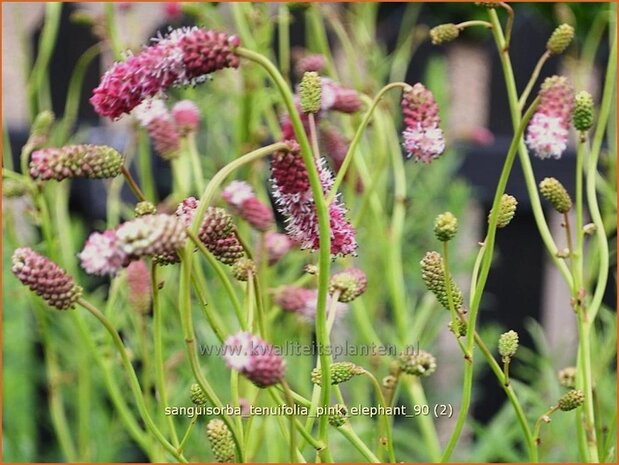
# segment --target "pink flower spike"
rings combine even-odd
[[[198,130],[201,118],[199,109],[193,101],[189,100],[183,100],[176,103],[172,108],[172,116],[181,135],[186,135],[190,133],[194,133]]]
[[[92,233],[87,240],[82,251],[78,255],[82,268],[89,274],[104,276],[102,275],[114,276],[118,271],[127,261],[127,256],[119,247],[115,230],[107,230],[102,233],[96,232]]]
[[[268,231],[265,236],[266,253],[269,265],[273,265],[281,260],[290,250],[295,245],[287,235],[271,231]]]
[[[236,68],[239,64],[239,59],[233,51],[240,43],[237,37],[196,27],[174,29],[169,35],[156,39],[153,44],[144,48],[137,55],[129,55],[125,60],[115,63],[103,76],[99,85],[94,91],[90,101],[97,113],[102,116],[116,119],[129,112],[144,100],[164,92],[171,86],[194,84],[204,81],[210,73],[227,67]]]
[[[565,77],[561,76],[553,76],[546,79],[542,85],[539,93],[540,103],[527,128],[526,142],[530,149],[541,159],[550,158],[559,158],[566,149],[569,135],[569,129],[574,103],[574,90]]]
[[[401,103],[404,119],[403,146],[407,153],[407,158],[413,158],[424,163],[429,163],[443,153],[445,149],[445,141],[443,133],[439,126],[440,120],[437,104],[431,92],[420,83],[404,90]]]
[[[236,334],[228,337],[224,343],[222,352],[227,366],[239,372],[245,376],[258,387],[268,387],[279,383],[284,379],[285,371],[285,362],[277,350],[272,346],[257,336],[252,335],[248,332],[240,332]]]

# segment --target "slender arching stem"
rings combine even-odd
[[[543,66],[550,57],[552,55],[547,49],[542,55],[538,61],[530,78],[530,79],[520,97],[518,104],[519,109],[522,111],[527,100],[533,87],[537,81]]]
[[[332,202],[344,178],[349,167],[357,147],[380,101],[385,94],[392,89],[397,88],[405,89],[410,86],[408,84],[401,82],[389,83],[381,89],[374,98],[365,114],[361,123],[357,129],[349,147],[343,162],[339,170],[327,199],[328,204]]]
[[[121,357],[122,362],[130,381],[130,386],[136,402],[138,409],[147,428],[157,439],[166,450],[179,461],[183,463],[188,463],[183,455],[178,452],[176,448],[165,439],[155,424],[147,410],[137,376],[134,370],[124,345],[118,333],[109,320],[95,307],[84,299],[80,298],[77,303],[87,310],[101,322],[110,335]]]
[[[320,401],[325,406],[330,404],[330,392],[331,388],[330,377],[330,357],[326,350],[329,340],[327,331],[326,310],[327,294],[331,260],[331,232],[329,214],[317,168],[308,138],[296,108],[293,96],[285,80],[277,69],[265,56],[240,47],[236,49],[237,55],[259,64],[269,75],[278,89],[288,111],[307,171],[318,219],[320,248],[319,253],[319,267],[318,290],[316,317],[316,332],[323,383],[320,394]],[[327,417],[320,417],[320,439],[326,443],[328,439],[328,426]]]

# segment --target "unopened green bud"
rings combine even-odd
[[[422,278],[428,290],[435,294],[439,302],[444,308],[449,309],[449,301],[446,286],[444,265],[442,256],[437,252],[434,251],[426,253],[420,264],[422,273]],[[463,299],[462,292],[456,284],[451,275],[449,276],[452,301],[455,309],[458,310],[463,306]]]
[[[498,346],[499,353],[502,357],[505,362],[509,361],[516,353],[519,345],[519,340],[518,333],[512,330],[504,333],[499,337]]]
[[[446,212],[437,216],[435,220],[434,227],[434,233],[436,237],[439,241],[444,242],[451,240],[456,234],[458,229],[458,221],[456,217],[450,212]]]
[[[589,235],[590,236],[596,233],[597,227],[594,223],[588,223],[583,227],[583,231],[585,235]]]
[[[2,193],[3,197],[8,198],[15,198],[24,196],[30,192],[30,188],[27,183],[16,179],[6,178],[2,180]]]
[[[562,24],[555,29],[552,34],[547,43],[547,50],[554,54],[559,54],[563,53],[573,40],[574,34],[574,29],[571,25],[567,24]]]
[[[409,351],[405,351],[399,356],[400,367],[402,371],[410,375],[427,377],[436,371],[437,366],[435,357],[431,354],[422,350],[413,350]]]
[[[467,328],[467,326],[466,322],[459,319],[457,319],[456,321],[455,319],[455,324],[449,323],[449,329],[457,338],[466,336]]]
[[[220,463],[230,463],[235,461],[235,446],[232,434],[224,422],[220,419],[211,419],[207,425],[207,435],[215,460]]]
[[[137,203],[134,209],[135,217],[139,217],[147,215],[153,215],[157,213],[157,209],[151,202],[147,201],[142,201]]]
[[[44,110],[36,116],[31,127],[30,141],[35,147],[39,147],[46,142],[55,119],[55,114],[49,110]]]
[[[248,281],[250,274],[255,276],[256,270],[256,266],[254,261],[246,257],[242,257],[235,262],[232,267],[232,273],[235,278],[239,281]]]
[[[329,424],[335,427],[339,427],[343,426],[346,422],[348,416],[348,412],[347,407],[343,404],[335,404],[333,407],[329,408],[329,413],[328,420]]]
[[[442,24],[435,27],[430,30],[430,34],[431,40],[433,45],[438,45],[449,42],[455,40],[459,36],[460,30],[455,24],[451,23],[445,23],[447,24]]]
[[[572,389],[576,386],[576,377],[577,371],[575,367],[566,367],[559,371],[558,374],[559,381],[562,386]]]
[[[572,208],[572,202],[570,197],[563,185],[555,178],[549,177],[541,181],[539,185],[539,189],[544,198],[550,202],[555,209],[560,213],[566,213]]]
[[[321,97],[322,85],[320,77],[317,72],[305,72],[301,82],[299,92],[300,94],[301,108],[304,113],[317,113],[321,107]]]
[[[593,100],[591,94],[585,91],[582,91],[575,95],[575,103],[573,115],[573,123],[575,128],[579,131],[587,131],[593,126]]]
[[[192,384],[190,391],[190,398],[193,404],[197,406],[202,406],[207,404],[208,400],[204,392],[201,387],[197,384]]]
[[[331,384],[336,385],[347,381],[355,376],[363,374],[365,370],[351,362],[338,362],[331,364],[330,369]],[[322,378],[321,368],[314,368],[311,373],[311,377],[312,383],[321,386]]]
[[[517,202],[516,198],[508,194],[503,194],[501,199],[497,221],[497,228],[500,229],[506,227],[511,221],[515,215],[516,210],[518,202]],[[492,209],[487,217],[489,222],[492,214]]]
[[[580,390],[571,390],[560,398],[558,404],[560,410],[565,411],[569,411],[575,409],[584,403],[584,393]]]

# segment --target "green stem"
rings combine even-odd
[[[343,426],[336,429],[350,442],[350,444],[357,449],[370,463],[382,463],[381,461],[367,446],[352,429],[348,423]]]
[[[121,166],[121,171],[127,183],[136,197],[140,201],[145,201],[147,200],[144,194],[141,190],[137,183],[128,170],[125,166]]]
[[[165,373],[163,337],[163,313],[159,303],[159,284],[157,276],[158,266],[153,262],[151,265],[151,278],[152,304],[154,316],[153,319],[153,333],[154,345],[155,367],[156,381],[160,408],[164,409],[168,405],[167,394],[165,383]],[[172,415],[166,415],[168,426],[172,439],[172,444],[178,449],[183,450],[180,446]]]
[[[240,325],[243,330],[247,329],[245,318],[242,309],[241,304],[236,294],[229,278],[215,258],[199,239],[188,228],[187,233],[189,238],[207,260],[217,275],[224,287],[229,298],[232,303]]]
[[[429,415],[419,415],[415,418],[418,420],[425,447],[426,447],[431,462],[439,462],[441,458],[441,447],[436,428],[432,419]],[[426,405],[428,404],[423,387],[419,378],[413,375],[408,383],[409,393],[414,405]]]
[[[263,67],[274,82],[279,91],[289,113],[296,138],[300,146],[301,152],[308,176],[318,219],[320,248],[319,253],[319,267],[318,290],[316,317],[316,327],[317,343],[320,356],[323,384],[321,391],[321,403],[326,407],[330,402],[330,362],[328,354],[325,349],[329,339],[327,331],[326,318],[326,303],[331,261],[331,232],[329,215],[317,169],[312,152],[311,147],[295,105],[294,98],[286,82],[277,69],[266,57],[246,49],[240,47],[235,51],[238,55],[256,63]],[[320,438],[326,445],[328,442],[328,418],[324,415],[320,420]]]
[[[59,29],[61,17],[62,3],[56,2],[51,2],[46,4],[46,9],[44,25],[39,41],[39,52],[26,86],[31,118],[34,118],[39,111],[43,110],[42,105],[43,85],[46,84],[45,79],[49,68],[49,64],[55,47]]]
[[[191,368],[194,377],[207,397],[210,403],[218,407],[222,407],[223,405],[210,384],[202,374],[198,357],[193,326],[190,289],[191,271],[191,242],[178,251],[181,261],[181,268],[179,288],[179,306],[182,329]],[[242,446],[242,438],[228,415],[221,415],[221,419],[225,422],[232,434],[239,461],[244,462],[244,450]]]
[[[192,282],[194,290],[199,299],[202,311],[218,340],[223,343],[229,331],[228,331],[217,313],[213,311],[213,306],[208,303],[206,279],[199,263],[194,263],[194,266],[192,276]]]
[[[197,415],[193,417],[184,434],[177,449],[179,453],[182,453],[186,444],[195,425],[196,424],[199,417],[198,415]]]
[[[461,30],[466,28],[469,27],[476,26],[480,26],[488,28],[492,28],[492,26],[489,22],[481,20],[468,20],[470,21],[466,21],[456,24],[456,27]]]
[[[166,450],[179,461],[186,464],[187,462],[183,455],[178,453],[175,447],[166,440],[159,430],[150,416],[147,410],[138,380],[121,338],[116,330],[107,318],[94,306],[80,297],[77,303],[88,311],[101,322],[112,338],[115,345],[121,357],[122,362],[130,381],[130,386],[136,402],[140,414],[147,428],[157,439]]]
[[[200,192],[203,188],[204,176],[202,168],[196,142],[196,137],[195,133],[189,133],[185,139],[185,142],[191,163],[193,174],[196,192]]]
[[[115,15],[115,4],[111,2],[104,5],[105,26],[107,37],[111,46],[111,50],[115,60],[122,60],[123,49],[120,43],[119,38]]]
[[[327,202],[328,204],[332,202],[346,174],[358,145],[380,101],[385,94],[392,89],[399,87],[403,89],[410,87],[408,84],[401,82],[389,83],[381,89],[372,101],[350,144],[343,162],[338,172],[331,190],[327,198]]]
[[[390,420],[388,415],[385,414],[381,416],[385,430],[386,438],[386,444],[390,463],[396,463],[395,452],[394,452],[392,431],[391,424]],[[374,387],[375,393],[378,398],[381,405],[386,409],[388,406],[383,394],[381,385],[373,374],[367,371],[364,371],[364,374],[369,377]]]
[[[156,189],[154,184],[154,180],[152,166],[151,155],[148,136],[147,132],[141,128],[135,129],[138,149],[138,169],[140,182],[142,185],[145,197],[154,202],[156,201]]]
[[[592,220],[596,227],[596,238],[598,243],[600,259],[598,271],[598,279],[591,303],[588,307],[588,316],[591,323],[594,321],[603,299],[607,283],[609,271],[609,253],[608,242],[597,198],[596,191],[597,166],[601,148],[614,97],[616,82],[617,58],[617,42],[615,38],[611,49],[606,74],[602,101],[600,107],[600,112],[589,155],[586,177],[586,193],[587,201]],[[616,32],[616,27],[611,29]],[[613,33],[613,38],[617,34]]]
[[[456,445],[466,419],[470,405],[473,376],[473,353],[475,330],[475,324],[481,300],[491,265],[501,199],[508,181],[523,133],[539,102],[539,98],[536,98],[527,111],[517,129],[509,149],[496,190],[492,207],[479,278],[475,287],[475,292],[471,301],[470,315],[468,319],[465,347],[466,347],[462,402],[454,430],[441,459],[442,463],[448,461]]]
[[[278,36],[279,44],[278,42],[279,59],[278,61],[282,74],[287,81],[290,81],[290,40],[289,36],[290,16],[287,3],[281,2],[278,7]]]
[[[294,413],[290,415],[290,460],[293,464],[295,461],[297,449],[296,442],[296,426],[295,417]],[[287,405],[293,409],[295,405],[289,386],[284,379],[281,383],[283,388],[286,400]]]
[[[539,232],[551,259],[559,270],[568,286],[572,288],[572,279],[566,264],[556,256],[558,250],[544,216],[540,201],[534,174],[524,141],[520,141],[518,153],[531,205]],[[514,75],[506,43],[496,11],[491,8],[488,12],[493,27],[492,31],[497,47],[503,71],[514,131],[520,126],[521,116],[518,106],[518,99]]]
[[[522,111],[531,92],[540,74],[541,70],[543,66],[550,57],[552,55],[547,49],[542,55],[538,61],[526,86],[520,97],[518,103],[518,107],[520,111]]]
[[[535,454],[532,462],[537,463],[539,460],[539,455],[538,448],[541,443],[540,432],[542,424],[545,423],[544,418],[548,417],[558,409],[558,406],[552,406],[548,411],[538,418],[536,422],[534,427],[533,434],[535,446],[534,450]]]

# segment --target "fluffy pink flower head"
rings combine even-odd
[[[196,104],[190,100],[183,100],[176,103],[172,108],[172,115],[179,131],[182,135],[186,135],[190,133],[195,133],[198,129],[200,121],[200,111]]]
[[[253,190],[249,184],[241,181],[233,181],[226,187],[222,193],[224,200],[229,203],[238,214],[255,228],[260,231],[267,231],[274,223],[274,217],[272,209],[259,200],[255,195]]]
[[[90,101],[97,113],[102,116],[116,119],[132,110],[142,101],[165,91],[171,86],[191,84],[201,82],[212,72],[228,67],[237,68],[240,60],[233,52],[240,43],[237,37],[196,27],[173,29],[167,36],[155,39],[153,44],[144,48],[135,55],[130,55],[124,60],[113,65],[103,76],[99,85],[94,91]]]
[[[140,123],[140,125],[146,128],[153,143],[155,150],[165,159],[171,159],[175,158],[179,155],[180,145],[180,135],[176,125],[166,107],[164,102],[160,99],[149,99],[144,101],[134,109],[133,113]]]
[[[287,235],[272,231],[268,231],[265,236],[266,253],[269,265],[273,265],[282,259],[290,250],[295,245]]]
[[[405,89],[403,93],[401,104],[404,120],[405,129],[403,133],[403,146],[407,153],[407,158],[413,158],[418,161],[429,163],[442,154],[445,148],[445,142],[443,132],[439,127],[440,121],[438,106],[431,92],[420,83]]]
[[[127,255],[118,247],[118,239],[114,230],[107,230],[102,233],[94,232],[90,235],[85,244],[83,249],[78,255],[82,267],[88,274],[113,276],[127,261]]]
[[[567,147],[569,132],[569,126],[574,105],[574,90],[564,76],[553,76],[546,79],[542,85],[539,93],[540,103],[527,128],[526,142],[530,149],[540,158],[559,158]]]
[[[257,336],[252,335],[248,332],[240,332],[227,338],[224,344],[223,350],[224,358],[228,367],[233,369],[239,372],[245,376],[258,387],[267,387],[277,384],[283,380],[285,373],[285,362],[277,350],[272,346]]]
[[[286,231],[291,238],[305,249],[318,250],[320,245],[317,213],[309,183],[309,178],[299,151],[298,144],[292,143],[289,151],[274,154],[272,164],[272,179],[274,190],[274,196],[279,210],[286,218]],[[346,218],[346,210],[338,195],[329,206],[329,212],[331,232],[331,254],[336,255],[345,255],[354,254],[357,246],[354,230]],[[326,166],[322,158],[317,165],[323,192],[329,192],[333,184],[333,176]]]

